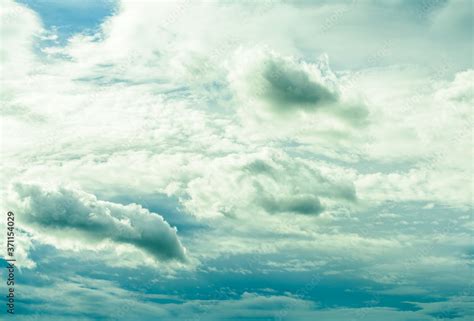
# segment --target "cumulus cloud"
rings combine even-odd
[[[329,177],[322,174],[318,163],[298,158],[292,158],[286,153],[270,149],[266,149],[261,152],[250,154],[236,154],[216,159],[211,162],[208,170],[200,176],[190,181],[186,190],[187,197],[183,197],[183,203],[190,212],[197,216],[208,217],[224,216],[235,217],[248,217],[259,213],[276,214],[285,213],[294,214],[317,215],[326,210],[333,210],[339,207],[349,206],[357,201],[356,190],[351,182],[341,177]]]
[[[7,78],[11,79],[16,77],[25,76],[36,60],[36,57],[32,50],[35,43],[36,37],[40,34],[42,26],[40,20],[34,12],[26,7],[15,3],[12,1],[2,1],[0,11],[0,34],[2,41],[2,45],[0,49],[0,57],[1,61],[0,70],[2,74],[2,79]]]
[[[359,101],[346,99],[340,88],[339,81],[330,68],[327,55],[322,55],[316,63],[312,63],[296,59],[290,56],[286,57],[265,49],[256,49],[252,50],[241,50],[237,52],[236,57],[230,65],[228,80],[235,94],[239,99],[239,105],[245,109],[247,113],[254,112],[261,117],[265,112],[287,116],[292,113],[304,112],[308,113],[317,112],[334,116],[338,119],[353,124],[362,124],[367,116],[367,111],[364,105]],[[262,110],[254,110],[258,107]]]
[[[123,205],[99,200],[93,195],[79,190],[69,189],[62,187],[52,190],[43,188],[37,185],[16,184],[13,189],[16,194],[19,218],[24,225],[35,232],[60,233],[62,238],[82,240],[86,243],[98,243],[109,241],[119,244],[127,244],[147,253],[159,261],[175,260],[180,261],[186,261],[186,251],[178,238],[176,228],[172,228],[161,216],[135,204]]]
[[[456,74],[454,80],[450,83],[446,85],[442,88],[436,93],[436,98],[443,100],[452,101],[460,103],[473,104],[474,102],[474,69],[470,69]]]
[[[254,95],[259,95],[269,100],[274,107],[283,109],[292,107],[301,108],[314,109],[334,102],[338,100],[338,94],[327,77],[323,77],[323,73],[327,72],[331,76],[330,70],[321,70],[313,67],[313,73],[307,64],[299,64],[292,60],[272,54],[264,60],[260,66],[256,61],[255,70],[250,70],[246,83],[253,92]],[[251,80],[256,78],[257,83],[255,87]]]

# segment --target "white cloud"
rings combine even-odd
[[[80,191],[61,187],[51,190],[35,185],[16,184],[13,189],[16,195],[12,205],[22,225],[33,233],[48,234],[54,235],[61,239],[76,241],[86,244],[99,244],[108,241],[119,244],[127,244],[150,255],[158,261],[176,260],[181,261],[186,261],[186,251],[179,240],[176,229],[169,226],[159,214],[151,213],[137,204],[123,205],[97,200],[96,196]]]
[[[245,113],[255,114],[259,117],[261,122],[274,122],[275,118],[268,116],[277,114],[288,122],[293,118],[298,125],[306,122],[304,118],[313,118],[316,125],[320,129],[324,128],[326,120],[318,112],[325,116],[332,115],[338,120],[344,121],[350,124],[363,124],[368,112],[360,101],[347,101],[346,95],[341,91],[338,79],[329,66],[328,57],[322,54],[317,63],[307,63],[303,61],[298,61],[293,57],[285,57],[264,49],[255,49],[253,50],[238,50],[235,54],[234,62],[230,63],[228,80],[236,95],[239,99],[238,106],[243,108]],[[293,113],[297,113],[299,117],[294,117]]]
[[[20,76],[23,83],[27,78],[27,74],[31,69],[37,60],[33,52],[33,47],[35,43],[35,37],[40,35],[42,28],[40,20],[34,12],[26,7],[7,0],[2,0],[0,10],[1,19],[0,20],[0,34],[2,41],[2,45],[0,49],[1,64],[0,64],[2,79],[14,79],[18,80]]]
[[[449,100],[461,103],[470,104],[472,105],[474,102],[474,69],[470,69],[463,72],[457,73],[453,81],[443,88],[442,88],[436,93],[436,97],[441,101]],[[456,106],[451,106],[454,108]]]
[[[357,201],[356,192],[351,182],[347,180],[327,177],[321,174],[318,168],[318,163],[300,158],[291,157],[285,153],[269,149],[265,149],[260,152],[251,154],[237,154],[215,159],[209,165],[200,176],[189,182],[187,194],[190,198],[185,198],[184,203],[189,212],[198,216],[211,217],[222,215],[232,217],[253,217],[257,214],[267,214],[290,213],[295,214],[318,215],[326,209],[333,210],[338,207],[351,206]]]

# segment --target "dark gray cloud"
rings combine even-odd
[[[297,59],[293,56],[285,56],[269,51],[257,49],[242,53],[242,57],[237,58],[235,67],[231,70],[229,78],[235,94],[241,101],[241,108],[247,108],[246,113],[251,115],[256,112],[261,118],[259,111],[268,111],[274,115],[285,116],[294,115],[300,112],[324,114],[354,126],[364,126],[367,122],[368,110],[363,101],[359,98],[347,96],[347,88],[342,87],[340,80],[330,68],[328,56],[324,54],[315,62],[309,62]]]
[[[70,238],[86,238],[90,242],[97,242],[108,240],[119,243],[129,244],[150,254],[158,260],[173,260],[186,261],[185,250],[178,238],[176,229],[171,227],[160,215],[151,212],[137,204],[122,205],[110,202],[97,200],[96,196],[84,192],[60,187],[55,190],[47,190],[35,185],[18,184],[13,187],[20,199],[21,204],[20,217],[23,223],[35,229],[51,231],[71,231]]]
[[[297,195],[278,200],[274,198],[263,198],[261,202],[266,211],[270,213],[281,213],[285,212],[301,214],[308,215],[317,215],[323,212],[324,208],[321,203],[319,199],[315,196],[311,195]]]
[[[270,84],[264,92],[264,96],[277,106],[282,107],[294,105],[304,108],[313,109],[323,105],[336,102],[338,99],[338,95],[322,84],[318,83],[311,79],[306,71],[296,66],[290,65],[283,60],[279,59],[277,60],[270,60],[266,61],[262,77]]]

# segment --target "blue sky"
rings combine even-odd
[[[29,1],[25,1],[18,1],[18,3],[24,4],[39,14],[45,28],[57,31],[56,32],[62,44],[70,37],[77,33],[94,33],[100,30],[100,25],[108,17],[114,14],[117,7],[117,2],[105,0],[103,1],[94,1],[90,0],[82,1],[65,1],[49,0]]]
[[[472,126],[473,85],[472,54],[472,3],[465,1],[412,2],[408,1],[270,1],[260,2],[60,1],[2,1],[1,98],[4,209],[18,214],[16,319],[21,320],[310,320],[469,320],[473,317]]]

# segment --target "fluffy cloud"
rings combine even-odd
[[[104,241],[110,241],[120,244],[129,244],[139,250],[146,252],[157,260],[171,260],[186,261],[186,251],[178,238],[176,228],[172,228],[159,214],[151,213],[137,204],[123,205],[97,200],[96,196],[80,191],[61,187],[54,190],[48,190],[36,185],[16,184],[13,189],[17,195],[17,210],[19,218],[23,224],[34,232],[58,234],[63,238],[67,238],[82,240],[86,243],[98,244]]]
[[[244,217],[253,216],[257,213],[268,214],[290,213],[294,214],[317,215],[326,210],[330,211],[345,206],[350,206],[357,201],[355,188],[351,182],[341,177],[328,177],[322,174],[318,168],[318,163],[300,158],[292,157],[283,152],[270,149],[265,149],[261,152],[250,154],[235,154],[213,160],[207,170],[199,177],[190,181],[183,202],[189,212],[199,216],[209,216],[213,217],[221,215],[233,217]]]
[[[2,39],[2,45],[0,49],[1,64],[0,66],[2,75],[2,79],[11,79],[22,76],[26,76],[26,74],[31,68],[36,60],[36,57],[33,52],[33,47],[41,32],[41,23],[35,13],[23,6],[16,4],[11,1],[1,1],[0,16],[1,14],[0,35]]]
[[[474,102],[474,69],[470,69],[463,72],[457,73],[453,81],[442,88],[436,93],[437,98],[442,101],[452,101],[460,103],[473,104]]]
[[[287,120],[291,113],[304,112],[297,123],[304,122],[304,117],[316,117],[308,113],[317,111],[334,116],[351,124],[362,124],[367,116],[366,108],[361,102],[353,101],[348,101],[341,91],[338,79],[330,68],[327,55],[322,55],[316,63],[308,63],[304,61],[298,61],[292,57],[284,57],[274,52],[262,49],[241,50],[236,53],[236,57],[230,66],[228,79],[230,84],[239,100],[239,105],[246,109],[246,112],[256,112],[258,116],[264,116],[264,111],[284,116]],[[257,108],[264,108],[267,110],[254,110]]]
[[[251,52],[246,54],[246,61],[249,66],[243,65],[235,66],[234,75],[230,75],[230,83],[237,82],[237,93],[243,92],[269,101],[269,105],[283,112],[287,109],[296,108],[309,109],[309,110],[330,104],[338,100],[338,96],[337,89],[333,83],[334,75],[329,69],[322,70],[314,66],[303,63],[299,64],[292,59],[281,57],[274,53]]]

